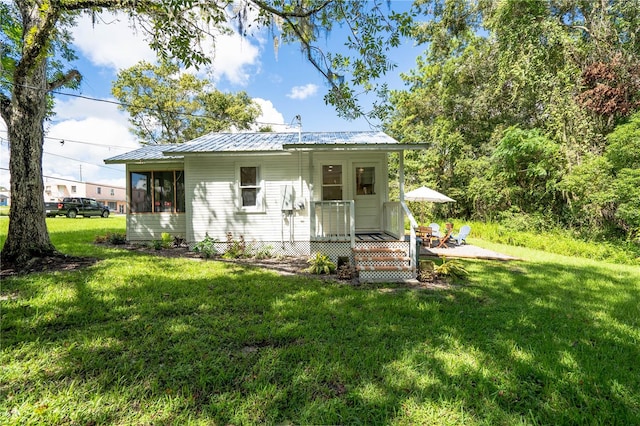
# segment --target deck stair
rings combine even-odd
[[[379,243],[357,243],[355,248],[353,248],[353,256],[355,267],[359,274],[360,281],[365,282],[400,282],[415,278],[415,269],[412,265],[407,249],[399,247],[395,247],[391,244]]]

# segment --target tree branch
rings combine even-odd
[[[81,74],[76,70],[74,69],[69,71],[64,75],[53,81],[48,83],[47,91],[51,91],[55,90],[60,87],[64,86],[70,82],[74,80],[79,84],[82,78]]]
[[[319,12],[335,0],[326,0],[321,4],[314,9],[304,10],[297,10],[290,12],[285,12],[282,10],[277,9],[271,6],[263,1],[259,0],[248,0],[254,4],[258,7],[284,19],[289,18],[307,18]]]
[[[54,29],[60,15],[60,9],[52,3],[50,7],[44,12],[30,10],[30,8],[36,8],[38,5],[30,4],[24,5],[24,9],[20,9],[24,20],[29,22],[27,29],[29,31],[25,36],[22,56],[16,66],[16,71],[15,75],[27,75],[29,71],[38,58],[47,48],[50,37]],[[36,19],[31,15],[42,14],[40,22],[35,23]]]

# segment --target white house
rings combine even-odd
[[[424,149],[423,145],[404,145],[382,132],[339,132],[293,133],[211,133],[183,144],[169,145],[151,145],[104,160],[108,164],[125,163],[127,176],[127,239],[131,241],[148,241],[160,238],[161,233],[184,236],[191,245],[200,241],[207,235],[217,240],[221,252],[226,248],[228,233],[235,241],[241,237],[254,249],[268,247],[273,254],[309,255],[318,251],[327,254],[335,261],[349,261],[360,270],[360,280],[391,280],[415,277],[417,256],[414,229],[417,225],[403,200],[403,151],[409,149]],[[400,153],[400,196],[396,201],[389,198],[388,154]],[[404,217],[409,216],[411,227],[410,238],[405,238]]]

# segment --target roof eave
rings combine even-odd
[[[334,145],[324,144],[311,145],[307,144],[288,144],[283,146],[283,149],[289,151],[383,151],[388,152],[408,150],[418,150],[430,148],[430,145],[424,144],[400,144],[390,143],[388,144],[338,144]]]
[[[138,159],[116,160],[103,160],[105,164],[134,164],[157,163],[164,163],[179,162],[184,161],[184,156],[172,156],[174,157],[169,157],[157,159]]]

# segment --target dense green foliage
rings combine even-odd
[[[528,260],[515,262],[461,261],[470,274],[457,286],[443,290],[416,290],[384,284],[353,286],[301,277],[292,277],[237,264],[161,257],[92,243],[97,235],[124,232],[125,217],[103,219],[47,218],[53,243],[67,254],[93,256],[101,261],[84,270],[35,274],[1,280],[0,410],[3,425],[71,424],[555,424],[640,424],[639,319],[640,279],[638,268],[503,246],[502,251]],[[0,241],[6,237],[7,217],[0,219]]]
[[[414,26],[413,36],[420,42],[430,43],[414,70],[403,76],[409,89],[392,93],[395,115],[386,124],[387,130],[401,141],[431,144],[428,150],[408,154],[405,163],[409,188],[425,184],[436,188],[456,199],[458,203],[439,207],[440,213],[461,217],[498,220],[516,215],[543,217],[550,225],[574,228],[595,236],[640,242],[640,144],[640,39],[637,34],[640,6],[637,2],[607,2],[516,0],[497,2],[469,2],[461,0],[426,0],[414,3],[415,19],[428,17],[428,21]]]

